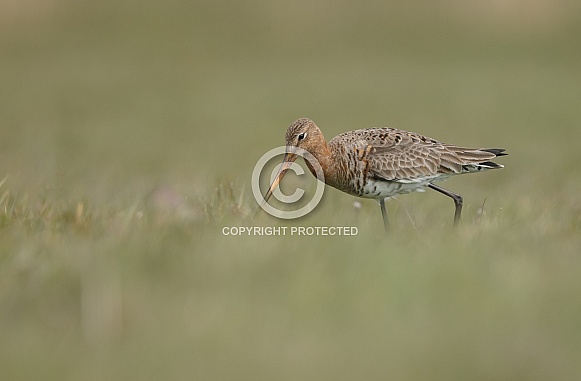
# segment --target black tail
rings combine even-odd
[[[482,162],[477,164],[478,167],[492,169],[503,168],[504,166],[500,164],[490,161],[485,161],[487,162]]]
[[[504,156],[509,155],[503,151],[505,151],[505,149],[495,148],[492,149],[481,149],[481,151],[483,151],[491,153],[497,156],[497,157],[502,156]]]

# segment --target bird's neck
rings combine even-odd
[[[322,170],[325,177],[328,177],[329,170],[332,166],[332,156],[331,151],[326,141],[323,140],[323,142],[317,146],[317,149],[309,152],[313,155],[318,162]],[[304,160],[308,168],[313,175],[317,177],[316,171],[309,162],[308,160]]]

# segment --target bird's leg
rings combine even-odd
[[[462,196],[437,186],[433,184],[428,184],[428,186],[432,189],[450,197],[453,199],[455,205],[454,224],[454,226],[458,224],[460,220],[463,202],[463,200]]]
[[[389,232],[389,222],[385,205],[385,198],[384,200],[383,198],[379,200],[379,202],[381,209],[385,229],[386,233]]]

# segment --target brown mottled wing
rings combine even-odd
[[[451,174],[463,172],[463,166],[485,162],[497,156],[493,153],[477,149],[463,148],[444,144],[436,140],[415,133],[389,128],[373,128],[371,129],[352,131],[353,135],[349,137],[350,143],[360,148],[364,145],[368,145],[366,159],[369,163],[369,175],[387,180],[404,182],[417,180],[442,174]]]

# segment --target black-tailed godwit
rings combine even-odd
[[[358,197],[375,199],[379,202],[386,230],[389,226],[385,203],[385,199],[399,195],[430,188],[452,198],[455,204],[454,225],[458,224],[461,214],[463,199],[460,195],[433,184],[456,175],[504,167],[490,160],[505,155],[504,149],[465,148],[444,143],[417,133],[391,128],[370,128],[351,131],[339,134],[327,142],[317,125],[309,118],[302,118],[295,121],[288,127],[285,137],[287,149],[280,171],[270,186],[264,198],[266,203],[298,155],[292,152],[292,147],[302,148],[312,154],[318,161],[324,173],[325,183],[339,190]],[[306,161],[310,171],[315,174],[310,164]]]

